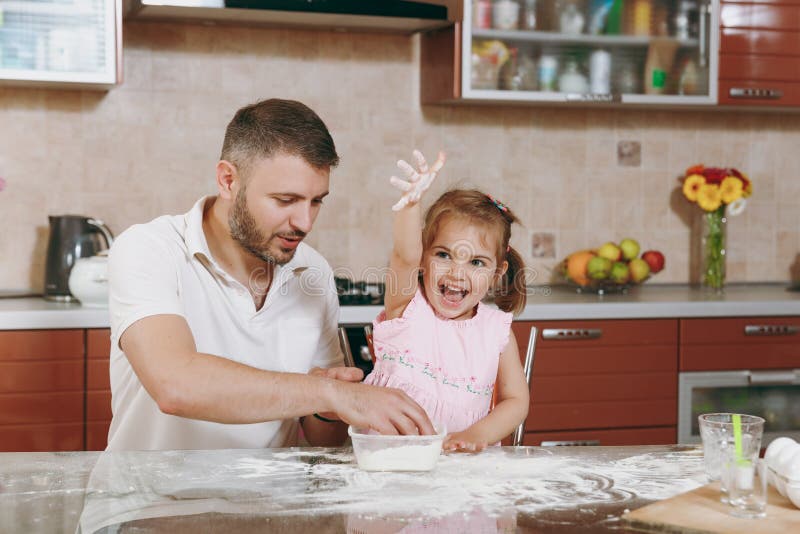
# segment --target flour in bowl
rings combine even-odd
[[[357,454],[357,461],[360,468],[367,471],[427,471],[434,468],[441,451],[441,440],[425,445],[412,445],[378,449],[374,451],[362,450]]]

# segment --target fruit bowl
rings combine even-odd
[[[629,289],[637,285],[632,283],[617,284],[606,281],[594,281],[586,285],[580,285],[568,279],[567,281],[567,285],[574,288],[577,293],[595,294],[599,295],[614,294],[626,294]]]
[[[609,241],[596,249],[576,251],[569,255],[557,266],[556,271],[563,281],[580,293],[606,294],[625,293],[631,288],[644,282],[663,269],[665,262],[663,254],[655,250],[644,251],[639,258],[640,247],[638,242],[630,238],[625,238],[618,244]]]

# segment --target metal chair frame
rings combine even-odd
[[[350,367],[355,367],[355,364],[350,344],[347,335],[345,327],[341,326],[338,328],[338,332],[340,347],[344,356],[344,360],[345,366]]]
[[[526,355],[523,366],[523,369],[528,387],[530,393],[530,386],[536,345],[538,332],[538,328],[532,325],[528,342]],[[524,433],[525,429],[525,420],[523,420],[512,435],[512,446],[519,446],[523,444]]]

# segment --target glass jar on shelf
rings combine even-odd
[[[558,87],[560,92],[578,94],[585,94],[589,92],[589,85],[586,76],[580,70],[577,58],[571,57],[567,59],[564,70],[559,77]]]
[[[561,33],[575,35],[583,33],[586,21],[585,12],[585,3],[581,0],[558,0],[556,12],[557,10],[558,29]]]
[[[492,7],[492,14],[493,28],[501,30],[514,30],[518,29],[519,23],[520,5],[517,0],[495,0]]]

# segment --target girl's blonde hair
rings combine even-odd
[[[440,226],[445,219],[452,217],[465,219],[471,223],[481,226],[492,232],[496,232],[499,237],[496,255],[498,270],[504,261],[508,261],[508,269],[493,290],[496,305],[502,310],[518,314],[524,309],[526,301],[526,292],[523,260],[519,253],[509,245],[512,224],[521,222],[507,206],[478,190],[456,189],[443,193],[426,212],[422,234],[423,249],[427,250],[431,247]]]

